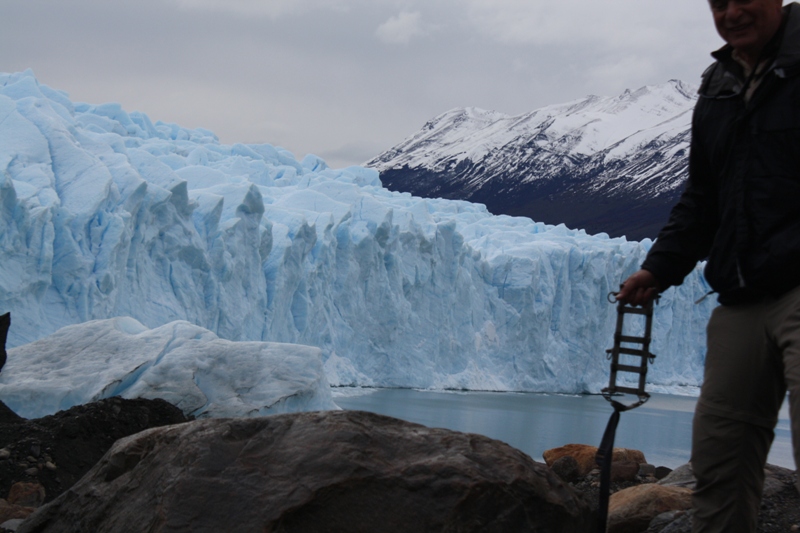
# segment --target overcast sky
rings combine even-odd
[[[93,103],[120,102],[126,110],[145,112],[153,119],[213,130],[223,143],[268,143],[289,149],[299,158],[313,152],[335,167],[361,163],[402,141],[436,115],[456,107],[476,106],[514,115],[589,95],[616,95],[626,90],[678,79],[695,84],[710,61],[709,51],[721,45],[704,0],[0,0],[0,71],[11,72],[32,68],[40,82],[69,93],[71,100]]]

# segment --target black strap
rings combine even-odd
[[[600,488],[597,527],[597,533],[605,533],[607,524],[608,510],[610,487],[611,468],[613,457],[613,450],[616,431],[620,417],[620,413],[629,409],[629,407],[612,400],[610,402],[615,409],[611,416],[608,423],[596,455],[596,462],[601,468]]]

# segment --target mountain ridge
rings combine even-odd
[[[695,88],[676,79],[664,84],[644,87],[612,97],[591,96],[513,116],[473,107],[452,109],[435,117],[402,142],[364,164],[380,171],[381,181],[387,188],[420,196],[459,199],[485,204],[491,213],[524,216],[550,224],[563,223],[570,227],[637,240],[655,237],[680,193],[687,174],[691,116],[695,98]]]

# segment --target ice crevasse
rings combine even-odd
[[[608,366],[604,353],[610,345],[617,312],[606,296],[640,265],[651,241],[635,242],[507,216],[493,216],[481,204],[416,197],[383,189],[377,171],[359,166],[333,170],[313,154],[299,161],[286,150],[266,144],[222,145],[211,131],[152,121],[144,114],[124,111],[119,104],[92,105],[72,102],[66,94],[39,83],[31,71],[0,76],[0,311],[12,311],[11,347],[30,343],[69,325],[115,317],[131,317],[148,329],[182,320],[210,331],[217,340],[281,342],[317,347],[329,384],[343,385],[578,393],[599,391],[607,382]],[[652,350],[658,356],[647,379],[659,390],[671,391],[701,383],[705,328],[714,301],[693,302],[709,290],[698,267],[681,287],[666,291],[656,309]]]

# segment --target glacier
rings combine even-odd
[[[0,75],[0,312],[12,312],[9,347],[22,347],[70,325],[128,316],[150,331],[183,320],[227,341],[288,343],[317,347],[330,385],[572,393],[598,392],[609,379],[605,349],[610,347],[617,312],[606,296],[639,266],[651,244],[535,222],[527,218],[491,215],[482,204],[416,197],[383,189],[378,171],[360,167],[333,169],[313,154],[299,160],[286,150],[266,144],[221,144],[211,131],[152,121],[145,113],[124,111],[119,104],[72,103],[67,94],[40,83],[31,71]],[[651,350],[658,355],[647,378],[656,391],[675,391],[698,386],[702,379],[706,321],[716,302],[693,303],[709,290],[699,265],[682,286],[666,291],[657,305]],[[1,373],[0,398],[14,378],[10,366]]]

